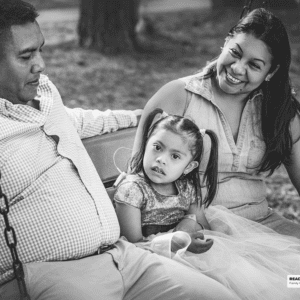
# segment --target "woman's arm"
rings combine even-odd
[[[116,203],[116,211],[120,226],[121,230],[121,235],[126,237],[129,242],[133,242],[133,243],[141,241],[143,239],[141,227],[141,213],[140,209],[123,203]]]
[[[300,194],[300,140],[294,144],[292,149],[291,162],[289,165],[286,165],[286,169],[289,175],[291,181],[295,187],[298,192],[299,196]]]
[[[295,142],[292,148],[292,151],[290,164],[285,166],[290,178],[298,193],[300,196],[300,116],[298,113],[295,118],[293,120],[291,124],[291,131],[293,139]]]
[[[143,129],[145,121],[149,114],[156,108],[160,108],[166,112],[172,114],[182,115],[184,111],[186,103],[187,97],[187,93],[185,89],[185,83],[179,80],[175,80],[168,83],[161,88],[147,103],[143,111],[142,115],[137,131],[134,143],[133,150],[133,154],[137,152],[141,145]]]

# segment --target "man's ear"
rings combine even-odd
[[[194,169],[198,167],[199,163],[196,161],[191,161],[185,169],[183,173],[185,175],[186,175],[192,171]]]
[[[266,76],[265,81],[270,81],[271,79],[275,74],[278,70],[280,66],[281,65],[277,65],[274,71],[270,73]]]

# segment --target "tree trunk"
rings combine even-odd
[[[139,49],[135,28],[139,18],[139,6],[140,0],[81,0],[80,5],[80,17],[78,27],[79,42],[80,46],[88,46],[96,49],[104,53],[111,54],[115,54],[129,49],[134,50]]]
[[[253,0],[252,3],[252,9],[259,7],[268,7],[272,9],[286,9],[297,8],[298,4],[297,0],[268,0],[270,1],[262,0]],[[217,9],[224,8],[241,8],[249,2],[250,1],[240,0],[211,0],[213,8]]]
[[[245,1],[243,0],[212,0],[212,5],[214,9],[228,8],[231,7],[238,7],[242,8],[244,5]]]

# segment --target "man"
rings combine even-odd
[[[136,125],[136,117],[134,112],[126,111],[109,111],[103,112],[96,110],[69,109],[63,106],[59,92],[43,73],[45,66],[41,53],[44,42],[44,38],[36,21],[37,14],[33,6],[19,0],[0,0],[0,127],[0,157],[1,187],[9,202],[9,220],[17,234],[19,258],[24,264],[26,286],[31,299],[106,299],[236,299],[227,289],[215,281],[195,271],[173,261],[139,248],[119,238],[119,226],[112,204],[98,175],[82,143],[81,138]],[[12,259],[4,237],[0,234],[0,299],[20,299],[12,267]],[[3,219],[0,218],[0,229],[2,233],[5,227]]]

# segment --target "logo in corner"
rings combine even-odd
[[[300,275],[288,275],[287,278],[287,287],[290,288],[300,288]]]

